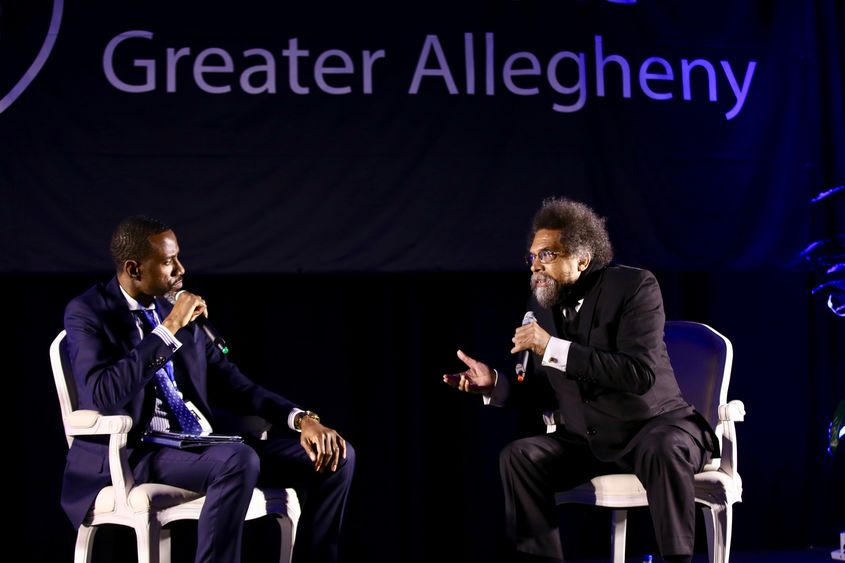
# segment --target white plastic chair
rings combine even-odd
[[[99,526],[107,524],[126,526],[135,530],[138,563],[170,563],[170,531],[166,525],[178,520],[198,520],[205,498],[197,492],[157,483],[135,483],[124,452],[132,422],[130,417],[125,415],[106,416],[92,410],[76,410],[76,388],[65,350],[65,330],[59,333],[50,346],[51,364],[60,405],[65,433],[69,448],[75,436],[86,435],[109,435],[109,466],[112,483],[100,491],[91,510],[78,530],[74,558],[75,563],[90,563],[94,538]],[[278,523],[281,532],[280,563],[290,563],[300,508],[294,489],[273,489],[255,488],[246,516],[247,520],[272,515]]]
[[[665,340],[672,365],[683,395],[712,425],[720,442],[722,458],[713,458],[701,472],[695,475],[695,489],[696,501],[702,509],[708,541],[709,562],[714,563],[729,563],[732,523],[732,504],[741,501],[742,481],[737,470],[737,449],[735,422],[744,420],[745,408],[740,400],[727,401],[733,355],[732,344],[726,337],[707,325],[688,321],[667,321],[665,327]],[[611,547],[613,563],[624,563],[627,516],[627,508],[648,506],[646,491],[638,478],[632,474],[601,475],[572,489],[556,493],[557,505],[572,503],[599,506],[612,508]]]

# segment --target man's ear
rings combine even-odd
[[[591,259],[590,254],[586,254],[579,258],[578,263],[578,271],[582,271],[586,270],[590,263]]]
[[[124,262],[123,271],[132,279],[140,279],[141,275],[141,269],[140,265],[137,261],[133,260],[128,260]]]

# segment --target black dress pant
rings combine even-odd
[[[613,463],[597,460],[584,440],[563,431],[520,439],[508,444],[500,453],[500,474],[504,490],[506,529],[509,538],[518,552],[563,560],[563,551],[558,527],[559,517],[554,497],[556,492],[572,488],[595,476],[614,473],[635,473],[647,490],[650,511],[659,549],[663,555],[692,554],[694,546],[695,517],[694,476],[708,459],[699,441],[682,429],[669,425],[653,427],[624,458]]]

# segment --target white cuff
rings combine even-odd
[[[491,402],[492,398],[492,389],[491,392],[482,394],[483,404],[488,406]],[[498,381],[498,371],[495,369],[493,369],[494,375],[495,375],[493,388],[495,388],[496,384]]]
[[[571,344],[571,341],[566,340],[554,337],[551,337],[543,356],[542,363],[543,366],[550,367],[565,372],[566,370],[568,355]]]
[[[301,429],[295,428],[294,423],[295,418],[298,413],[305,412],[301,409],[297,408],[293,408],[288,416],[287,423],[290,429],[301,433]]]
[[[168,329],[161,324],[160,324],[153,328],[152,333],[160,337],[169,348],[174,352],[180,348],[182,344],[179,340],[174,337]]]

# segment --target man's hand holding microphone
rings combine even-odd
[[[199,296],[184,290],[181,290],[173,294],[169,294],[165,297],[173,306],[171,312],[161,323],[174,335],[179,329],[183,328],[196,319],[201,316],[207,319],[207,305],[203,298]]]

